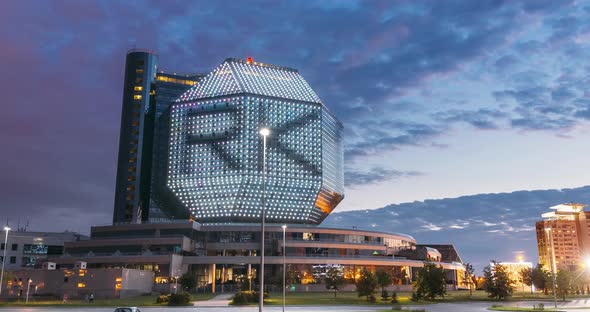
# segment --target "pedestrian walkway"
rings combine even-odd
[[[230,301],[234,294],[232,293],[225,293],[216,296],[208,300],[204,301],[199,301],[193,302],[194,306],[201,307],[220,307],[229,306]]]

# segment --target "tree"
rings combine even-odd
[[[288,264],[288,268],[286,274],[286,283],[289,284],[296,284],[301,283],[301,279],[299,275],[299,271],[296,270],[296,268],[292,267],[291,264]]]
[[[547,289],[548,289],[550,277],[549,274],[544,268],[542,264],[537,264],[537,265],[532,271],[532,282],[535,288],[541,290],[543,290],[546,295],[548,293]]]
[[[4,273],[3,282],[6,283],[9,281],[14,280],[16,280],[18,278],[16,274],[15,274],[11,271],[6,270]]]
[[[464,283],[466,283],[469,288],[470,294],[470,298],[472,295],[472,285],[475,284],[474,268],[473,267],[470,263],[464,263],[464,269],[465,267],[464,276]]]
[[[367,301],[369,301],[369,296],[373,295],[377,286],[377,279],[375,275],[371,272],[365,268],[363,268],[360,273],[359,278],[355,282],[355,284],[359,297],[363,296],[367,296]]]
[[[525,268],[523,268],[519,273],[520,282],[523,284],[523,289],[525,284],[530,287],[531,287],[531,294],[533,293],[532,289],[533,281],[533,269],[529,267]]]
[[[378,285],[382,287],[381,288],[382,298],[387,299],[387,294],[384,288],[392,284],[392,278],[390,274],[386,271],[382,269],[380,269],[376,271],[376,276]]]
[[[336,298],[337,291],[338,291],[345,282],[343,275],[339,268],[335,266],[332,266],[327,270],[325,278],[326,289],[333,289],[334,291],[334,298]]]
[[[391,277],[392,275],[392,282],[395,284],[406,284],[408,276],[407,276],[405,267],[393,267]]]
[[[446,273],[442,267],[430,262],[425,262],[423,267],[417,272],[416,279],[413,285],[415,297],[417,299],[428,298],[426,299],[434,300],[438,296],[444,297],[446,290]]]
[[[181,284],[182,289],[189,291],[196,287],[197,281],[196,282],[196,277],[193,273],[187,272],[181,276],[178,282]]]
[[[572,279],[570,287],[570,293],[572,293],[579,294],[584,292],[584,287],[590,283],[589,277],[590,277],[587,273],[586,269],[582,268],[581,270],[572,271],[572,273],[575,277]]]
[[[558,295],[562,297],[563,301],[565,301],[565,298],[568,293],[574,278],[573,273],[566,267],[559,269],[556,275],[556,290]]]
[[[485,283],[484,284],[484,290],[488,293],[490,298],[496,298],[500,300],[504,300],[512,294],[513,290],[513,281],[510,279],[508,271],[506,267],[500,264],[495,261],[492,261],[492,264],[485,267],[484,270]]]

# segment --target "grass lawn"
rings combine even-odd
[[[373,305],[373,303],[368,302],[365,297],[358,297],[357,292],[338,292],[335,299],[333,292],[318,292],[290,293],[286,293],[286,304],[289,305]],[[439,298],[433,301],[421,301],[415,302],[410,300],[411,296],[411,292],[398,292],[397,295],[398,304],[405,305],[409,304],[413,305],[430,304],[440,302],[448,302],[474,300],[484,300],[489,298],[474,292],[473,296],[469,299],[469,292],[457,291],[449,292],[445,298]],[[282,293],[271,293],[269,298],[264,301],[271,305],[282,305]],[[391,299],[386,300],[381,300],[379,291],[376,295],[377,300],[375,305],[379,305],[392,306]]]
[[[288,292],[286,295],[286,304],[289,305],[371,305],[372,303],[368,302],[365,297],[358,297],[356,292],[338,292],[335,299],[333,292],[308,292],[302,293]],[[269,298],[265,300],[265,303],[272,305],[282,305],[282,293],[271,293]],[[398,301],[401,303],[410,301],[411,293],[398,293]],[[375,304],[382,305],[391,305],[391,299],[383,301],[379,296]]]
[[[336,299],[333,292],[305,292],[297,293],[287,292],[286,297],[286,305],[374,305],[367,301],[365,297],[358,297],[357,292],[338,292]],[[462,291],[449,291],[444,298],[438,298],[432,301],[424,300],[416,302],[410,300],[411,296],[411,292],[397,292],[398,305],[413,305],[430,304],[444,302],[486,301],[495,302],[499,301],[488,297],[487,293],[483,291],[473,291],[471,297],[468,290]],[[531,295],[530,292],[517,292],[506,301],[535,300],[546,300],[550,301],[553,299],[552,295],[545,295],[541,293]],[[271,305],[282,305],[282,293],[271,293],[269,298],[264,301]],[[391,300],[381,300],[380,295],[380,290],[375,295],[377,299],[376,305],[392,306]]]
[[[166,306],[166,304],[157,304],[156,301],[157,296],[153,296],[141,296],[122,299],[95,299],[95,303],[88,303],[83,300],[70,300],[65,304],[60,300],[49,300],[35,301],[30,299],[28,304],[25,304],[24,300],[19,302],[0,302],[0,307],[25,306],[35,306],[58,307],[84,307],[89,306],[106,307],[129,306],[137,306],[141,307],[150,306]],[[191,297],[192,301],[210,300],[215,295],[211,294],[192,294]]]

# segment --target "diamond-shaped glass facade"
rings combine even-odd
[[[306,223],[319,224],[343,198],[343,163],[342,126],[321,102],[315,93],[296,70],[270,65],[228,59],[197,85],[182,95],[171,108],[170,121],[170,137],[167,185],[199,222],[260,222],[263,200],[263,140],[258,131],[264,127],[269,128],[271,132],[267,139],[266,217],[268,222]]]

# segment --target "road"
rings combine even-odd
[[[227,311],[238,312],[255,312],[259,310],[256,306],[240,307],[216,306],[196,306],[194,307],[149,307],[141,308],[141,312],[197,312],[223,312]],[[429,312],[488,312],[487,308],[494,302],[463,302],[461,303],[445,303],[423,306],[417,306],[414,308],[425,309]],[[388,309],[387,306],[323,306],[288,306],[285,311],[292,312],[318,312],[322,311],[331,312],[371,312]],[[73,308],[69,308],[65,309],[60,307],[52,308],[42,308],[33,307],[29,308],[0,308],[0,312],[55,312],[59,311],[76,312],[113,312],[115,308],[95,308],[91,307]],[[564,303],[559,303],[559,309],[563,311],[580,312],[590,312],[590,299],[584,299],[582,300],[575,300]],[[506,305],[525,307],[531,307],[539,302],[529,301],[522,301],[520,302],[507,302]],[[270,312],[278,312],[282,311],[282,306],[265,306],[264,310]],[[551,302],[543,302],[547,308],[552,307]],[[407,309],[411,307],[403,307]]]

